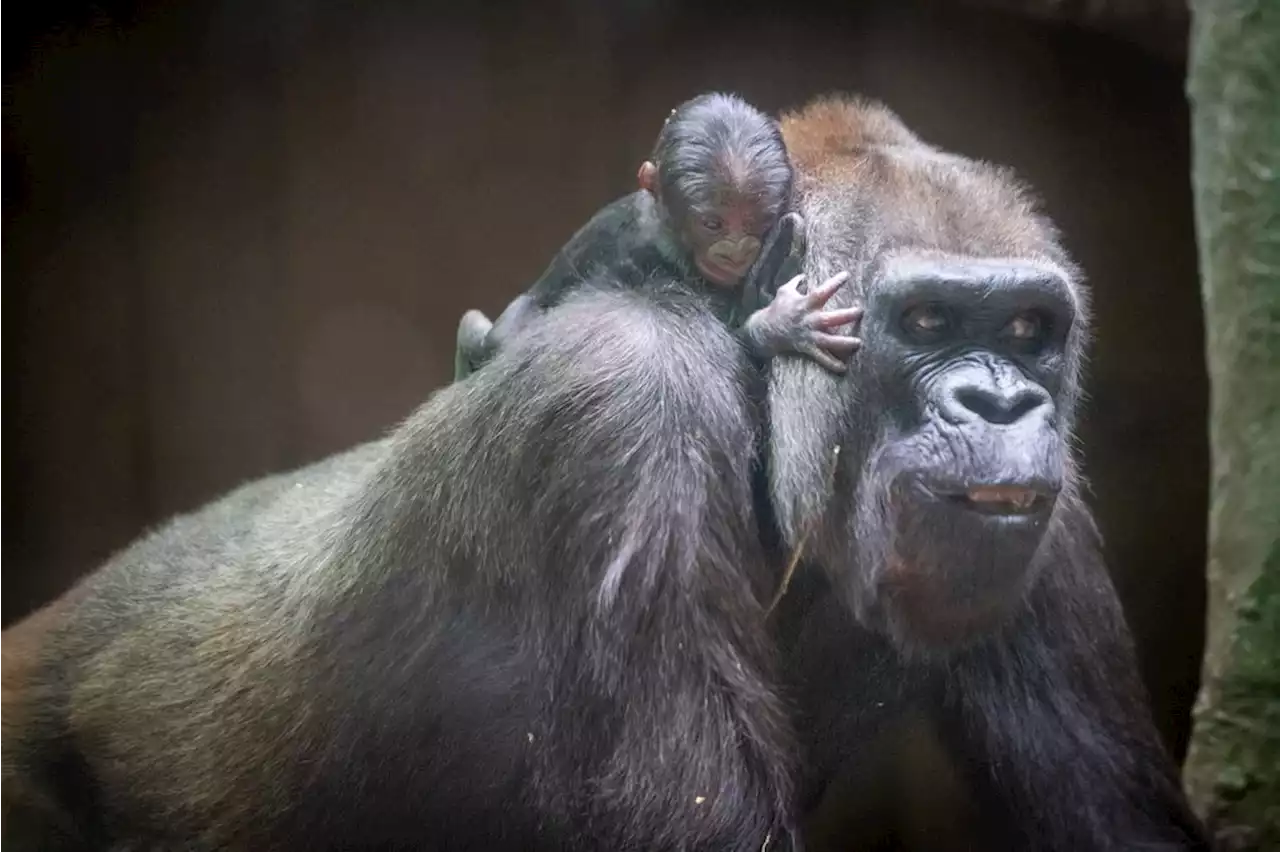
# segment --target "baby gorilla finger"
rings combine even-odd
[[[812,342],[826,351],[839,355],[847,356],[860,349],[862,342],[861,338],[842,335],[837,335],[815,332],[811,338]]]
[[[844,363],[812,343],[804,343],[799,346],[799,351],[815,361],[828,370],[837,374],[844,374],[848,368]]]
[[[842,326],[856,323],[860,321],[864,312],[862,307],[853,307],[821,312],[815,315],[813,321],[814,327],[826,330],[836,329]]]
[[[808,293],[808,304],[814,308],[821,307],[850,279],[850,272],[844,271],[828,279],[822,285]]]

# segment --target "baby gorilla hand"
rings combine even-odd
[[[762,354],[769,356],[783,352],[794,352],[808,356],[832,372],[839,374],[846,371],[845,360],[862,345],[858,337],[829,333],[838,327],[859,322],[864,310],[859,307],[823,310],[828,301],[849,279],[849,273],[843,271],[809,292],[800,292],[803,276],[796,276],[780,288],[771,303],[748,318],[748,334]]]

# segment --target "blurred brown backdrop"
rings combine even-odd
[[[700,89],[728,88],[773,111],[828,90],[856,90],[888,100],[921,135],[942,146],[1014,166],[1041,194],[1094,287],[1098,322],[1083,443],[1112,567],[1136,632],[1160,724],[1180,750],[1199,670],[1207,474],[1206,392],[1188,174],[1187,115],[1180,64],[1108,37],[945,3],[848,2],[827,8],[805,3],[477,2],[446,13],[429,4],[197,0],[175,3],[46,6],[25,25],[5,56],[4,177],[5,416],[3,617],[7,623],[49,598],[145,528],[260,474],[294,466],[378,435],[450,376],[455,320],[467,306],[494,312],[539,273],[554,251],[595,208],[625,191],[668,109]]]

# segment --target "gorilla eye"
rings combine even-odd
[[[1025,312],[1017,315],[1007,324],[1005,332],[1008,337],[1014,340],[1025,343],[1035,342],[1043,336],[1044,320],[1039,314],[1032,312]]]
[[[710,233],[719,233],[723,228],[724,224],[722,219],[718,216],[710,214],[705,216],[701,217],[700,222],[701,226]]]
[[[950,318],[942,306],[935,304],[924,304],[912,308],[905,313],[902,319],[902,325],[904,330],[916,337],[935,338],[946,332],[950,325]]]

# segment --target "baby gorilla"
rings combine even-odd
[[[606,206],[573,236],[529,290],[513,300],[494,324],[478,310],[467,311],[459,325],[454,379],[464,378],[492,357],[495,352],[534,317],[561,302],[569,292],[599,279],[637,288],[657,277],[686,281],[703,288],[718,316],[734,329],[755,356],[765,360],[783,352],[801,353],[837,373],[845,371],[844,360],[860,346],[859,338],[830,333],[860,320],[862,308],[822,309],[849,277],[843,272],[809,292],[801,292],[802,275],[784,284],[766,307],[752,310],[757,290],[770,287],[780,264],[778,249],[788,251],[800,217],[787,211],[794,175],[777,122],[736,96],[716,93],[699,96],[674,109],[660,133],[650,161],[643,162],[638,173],[639,190]],[[771,236],[769,249],[760,257],[766,233]],[[743,286],[754,266],[750,288]]]

